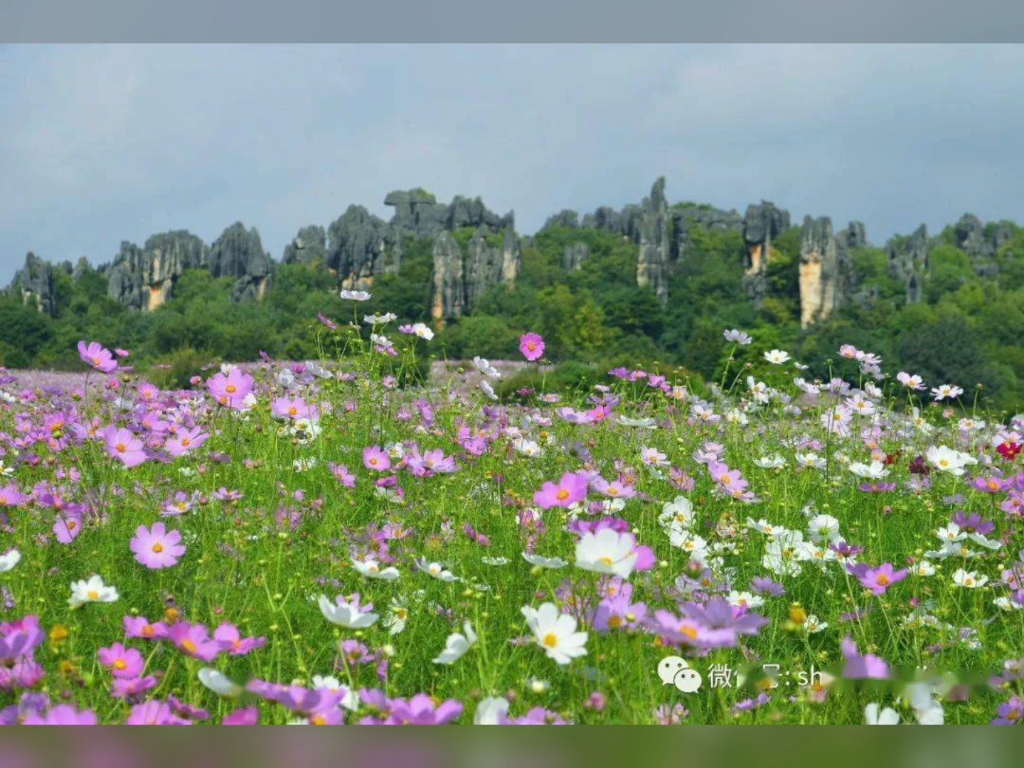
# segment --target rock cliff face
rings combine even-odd
[[[566,247],[563,256],[563,268],[567,271],[572,271],[581,269],[585,260],[589,255],[589,249],[586,243],[582,242],[576,242]]]
[[[54,317],[58,312],[54,272],[55,267],[48,262],[42,260],[30,251],[26,256],[24,267],[15,274],[9,290],[19,296],[24,304],[35,307],[37,311]]]
[[[655,182],[650,196],[643,201],[638,225],[639,250],[637,264],[637,286],[642,287],[650,287],[663,305],[668,302],[668,275],[670,248],[668,229],[669,222],[668,205],[664,194],[665,180],[663,176]]]
[[[964,214],[953,227],[954,244],[965,252],[970,258],[976,273],[984,277],[990,277],[998,274],[998,266],[994,260],[997,253],[1012,237],[1013,231],[1010,222],[1002,221],[986,227],[978,217],[971,214]]]
[[[264,251],[258,231],[254,228],[247,230],[240,221],[225,230],[219,238],[211,246],[207,265],[213,277],[232,277],[237,278],[232,288],[232,296],[236,301],[255,300],[262,299],[266,291],[272,268],[272,264],[269,254]]]
[[[801,326],[805,328],[815,322],[826,319],[837,307],[840,294],[840,252],[833,234],[831,220],[827,217],[813,219],[808,215],[804,220],[801,239],[799,278],[801,317]]]
[[[327,247],[326,231],[322,226],[312,225],[301,229],[295,238],[285,248],[282,260],[285,264],[293,263],[312,264],[317,262],[326,263]]]
[[[120,251],[107,270],[108,295],[115,300],[133,309],[147,311],[155,310],[169,298],[174,282],[187,269],[205,267],[208,257],[208,249],[201,239],[184,230],[179,230],[151,236],[141,248],[130,242],[122,242]]]
[[[750,205],[743,219],[742,228],[745,246],[744,262],[745,272],[743,279],[743,285],[748,295],[756,306],[760,306],[768,292],[767,265],[772,241],[791,227],[789,212],[776,208],[772,202],[763,201],[758,205]]]
[[[923,223],[910,237],[893,238],[888,245],[889,273],[893,278],[904,283],[906,287],[907,303],[920,303],[923,279],[928,267],[928,255],[930,248],[926,227]]]

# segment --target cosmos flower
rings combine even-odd
[[[340,291],[340,299],[362,302],[369,300],[372,297],[370,293],[363,291],[356,291],[344,289]]]
[[[93,575],[87,580],[82,580],[71,583],[71,597],[69,601],[69,607],[74,609],[91,602],[103,602],[107,603],[116,601],[119,596],[115,587],[105,585],[102,578],[98,575]]]
[[[117,361],[113,359],[111,352],[96,342],[90,342],[87,346],[84,340],[78,342],[78,349],[81,360],[88,365],[97,370],[103,373],[111,373],[117,369],[118,365]]]
[[[908,569],[894,571],[892,563],[884,563],[877,568],[871,568],[865,565],[848,565],[846,569],[859,580],[861,584],[875,595],[883,595],[891,585],[905,579],[908,574]]]
[[[21,561],[21,553],[16,549],[11,549],[0,557],[0,573],[5,573],[10,571]]]
[[[468,620],[463,625],[464,634],[454,633],[447,637],[445,649],[432,661],[437,664],[450,665],[459,660],[477,641],[477,636]]]
[[[789,360],[790,356],[787,352],[776,349],[764,353],[764,358],[770,363],[778,365],[779,364],[783,364]]]
[[[947,384],[944,384],[932,389],[931,393],[935,401],[941,401],[945,399],[955,399],[962,395],[964,390],[959,387]]]
[[[321,612],[327,620],[341,627],[359,629],[368,627],[374,624],[380,616],[368,611],[372,608],[372,604],[360,605],[358,593],[348,600],[339,595],[333,604],[324,594],[320,596],[318,602]]]
[[[208,381],[207,385],[211,394],[219,404],[234,410],[244,410],[248,407],[247,398],[253,393],[254,385],[254,378],[236,367],[231,367],[226,374],[222,371]]]
[[[159,569],[171,567],[177,564],[178,560],[186,552],[186,547],[180,544],[181,535],[177,530],[167,531],[163,522],[155,522],[149,530],[144,526],[139,526],[136,530],[136,535],[130,540],[130,549],[135,555],[136,561],[150,569]]]
[[[733,342],[744,346],[752,343],[752,338],[747,334],[737,329],[725,330],[723,334],[726,341]]]
[[[589,479],[585,474],[571,473],[565,473],[557,484],[553,482],[547,482],[543,484],[541,489],[534,494],[534,503],[544,509],[549,509],[553,507],[568,507],[585,499],[589,485]]]
[[[560,665],[567,665],[575,658],[581,657],[587,653],[585,646],[589,633],[577,631],[577,620],[571,615],[561,613],[553,602],[543,603],[537,610],[527,605],[522,608],[522,613],[535,637],[536,643],[545,651],[546,655]]]
[[[111,425],[104,430],[103,436],[108,455],[122,462],[126,467],[131,468],[139,465],[147,461],[148,457],[144,449],[143,442],[134,436],[129,430]]]
[[[354,569],[366,578],[386,580],[387,581],[398,579],[400,575],[398,570],[394,566],[381,569],[377,561],[373,559],[369,559],[361,561],[354,558],[351,561]]]
[[[610,528],[605,528],[593,533],[589,532],[583,535],[576,547],[576,566],[586,570],[615,575],[626,580],[634,569],[636,562],[635,539],[631,533],[619,533]]]
[[[532,362],[541,358],[545,350],[545,343],[543,339],[539,334],[533,333],[527,333],[520,337],[520,351],[527,361]]]

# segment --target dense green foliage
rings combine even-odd
[[[500,285],[481,298],[470,313],[439,328],[439,347],[446,358],[518,358],[518,336],[530,330],[545,336],[548,359],[556,362],[581,361],[600,370],[619,364],[659,363],[679,367],[696,379],[719,380],[729,353],[720,343],[723,329],[740,328],[754,336],[754,344],[737,352],[749,360],[772,348],[786,349],[798,360],[834,360],[840,344],[848,343],[882,356],[890,365],[922,375],[930,385],[953,382],[984,399],[996,409],[1018,410],[1024,402],[1024,235],[1019,229],[992,259],[995,276],[978,276],[969,257],[947,238],[931,250],[920,304],[906,306],[904,285],[889,276],[887,252],[866,247],[851,253],[858,297],[827,321],[806,330],[800,328],[798,279],[800,228],[792,228],[772,244],[767,263],[768,294],[759,309],[752,304],[743,285],[743,239],[737,232],[708,232],[692,226],[690,246],[669,274],[669,305],[662,307],[651,291],[636,287],[636,245],[619,235],[594,229],[549,228],[523,247],[521,275],[514,285]],[[235,304],[230,297],[230,279],[214,279],[204,270],[189,271],[176,282],[173,297],[153,313],[131,312],[107,297],[104,276],[88,270],[76,281],[58,272],[56,290],[60,312],[54,319],[23,305],[17,296],[0,296],[0,362],[9,367],[75,368],[78,364],[75,343],[84,338],[131,350],[136,366],[171,365],[179,377],[205,359],[256,360],[261,350],[282,360],[317,357],[323,327],[315,320],[319,312],[337,322],[361,321],[363,314],[395,312],[402,322],[429,322],[433,264],[431,240],[407,238],[403,241],[401,274],[376,277],[370,302],[355,305],[338,298],[336,277],[317,263],[277,265],[266,300],[258,304]],[[567,246],[584,242],[589,253],[581,269],[566,271],[561,260]],[[474,232],[467,229],[451,233],[465,250]],[[828,362],[819,362],[807,373],[828,377]],[[495,234],[487,245],[500,245]]]

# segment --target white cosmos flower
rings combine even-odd
[[[865,725],[898,725],[900,720],[900,716],[894,709],[886,707],[880,710],[880,706],[876,703],[870,703],[864,708]]]
[[[409,615],[409,610],[404,600],[392,598],[390,611],[383,623],[389,630],[389,635],[395,635],[403,631],[406,625]]]
[[[399,578],[399,571],[394,566],[381,569],[377,561],[373,559],[369,559],[365,561],[360,561],[353,558],[351,561],[354,568],[362,575],[368,578],[387,580],[389,581]]]
[[[805,453],[796,453],[795,456],[796,461],[799,465],[804,467],[822,470],[826,468],[827,464],[826,460],[813,452],[807,452]]]
[[[245,690],[243,686],[237,684],[221,672],[214,668],[210,667],[204,667],[199,670],[197,674],[198,678],[203,685],[218,695],[231,698],[241,695]]]
[[[434,659],[432,663],[449,665],[459,660],[477,641],[477,636],[468,620],[463,624],[464,634],[454,633],[448,636],[445,649]]]
[[[926,452],[926,458],[935,468],[957,476],[962,476],[966,465],[978,464],[978,460],[968,454],[957,451],[944,446],[930,446]]]
[[[810,538],[814,543],[834,542],[841,538],[839,521],[834,517],[829,515],[821,514],[810,520],[808,525]]]
[[[427,325],[421,322],[413,324],[412,328],[414,335],[418,336],[418,337],[429,341],[433,339],[435,334]]]
[[[417,566],[424,572],[436,579],[446,582],[454,582],[460,580],[449,571],[444,569],[440,563],[434,562],[427,563],[426,559],[421,559],[417,561]]]
[[[360,302],[366,301],[371,298],[371,294],[365,291],[340,290],[340,298],[347,300],[359,301]]]
[[[771,469],[778,469],[784,467],[786,463],[785,459],[777,454],[771,456],[758,458],[754,462],[759,468]]]
[[[361,705],[359,698],[351,689],[344,685],[336,678],[332,676],[326,676],[314,675],[312,678],[312,685],[313,689],[324,689],[334,691],[345,691],[344,696],[340,703],[342,707],[350,711],[355,711],[359,709]]]
[[[910,567],[909,572],[914,575],[925,577],[935,575],[936,570],[933,564],[927,560],[923,560],[918,563]]]
[[[808,615],[803,625],[803,629],[809,634],[815,634],[824,631],[829,626],[827,622],[822,622],[816,615],[812,614]]]
[[[869,466],[862,463],[851,463],[848,467],[849,471],[860,477],[871,479],[881,479],[889,475],[889,471],[882,462],[875,460]]]
[[[488,697],[481,700],[478,705],[474,717],[474,725],[499,725],[506,716],[509,710],[509,701],[502,697]]]
[[[115,587],[105,585],[100,575],[93,575],[87,580],[76,581],[71,584],[71,596],[69,600],[69,607],[74,609],[90,602],[102,602],[107,603],[116,601],[119,596]]]
[[[591,571],[615,575],[627,580],[634,569],[638,554],[635,550],[635,541],[632,535],[627,533],[619,533],[610,528],[603,528],[595,533],[587,531],[576,545],[576,566]]]
[[[560,665],[568,665],[573,659],[587,654],[585,646],[588,636],[588,632],[577,632],[577,620],[571,615],[561,613],[554,603],[548,602],[543,604],[537,609],[527,606],[522,607],[522,613],[526,619],[529,627],[534,634],[537,644],[545,651],[546,655]]]
[[[501,378],[501,374],[488,360],[478,356],[473,358],[473,363],[479,372],[488,377],[496,379]]]
[[[961,568],[956,570],[952,575],[952,580],[955,585],[965,588],[978,588],[984,586],[988,581],[988,577],[972,571],[967,571]]]
[[[618,422],[625,426],[640,428],[657,428],[657,421],[653,418],[648,418],[636,419],[620,415],[618,417]]]
[[[557,557],[550,558],[530,553],[523,552],[523,558],[532,565],[539,567],[551,569],[559,569],[567,565],[567,561]]]
[[[350,603],[340,596],[333,603],[324,595],[320,595],[318,602],[321,612],[328,621],[345,628],[362,629],[372,625],[379,619],[378,614],[368,612],[364,613],[354,603]]]
[[[493,401],[497,401],[498,397],[490,383],[486,379],[480,381],[479,387],[484,393],[487,398]]]
[[[524,438],[520,438],[513,441],[512,445],[517,452],[528,457],[538,457],[542,456],[544,452],[538,443]]]
[[[776,349],[771,350],[771,351],[764,353],[764,357],[769,363],[776,364],[783,364],[790,359],[790,355],[786,352]]]
[[[743,592],[732,590],[727,597],[728,602],[734,607],[752,609],[760,607],[764,604],[764,599],[760,596],[756,596],[749,592]]]
[[[0,573],[4,573],[12,570],[20,561],[22,556],[17,549],[12,549],[0,557]]]

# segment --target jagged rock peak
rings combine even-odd
[[[589,255],[589,249],[586,243],[582,242],[575,242],[565,248],[563,255],[563,268],[567,271],[572,271],[581,269],[582,265]]]
[[[45,313],[51,316],[56,316],[58,309],[56,299],[54,268],[50,263],[39,258],[32,252],[27,252],[23,268],[16,273],[8,290],[20,296],[23,303],[34,306],[37,311]]]
[[[155,310],[169,298],[175,281],[185,270],[206,266],[210,251],[202,239],[185,230],[176,230],[151,236],[142,248],[128,241],[123,241],[119,252],[106,271],[109,297],[132,309],[147,311]]]
[[[832,229],[831,219],[827,217],[813,218],[806,216],[803,223],[800,252],[799,284],[801,315],[801,325],[805,328],[830,316],[844,299],[846,293],[847,259],[845,248],[841,250]]]
[[[556,227],[577,229],[580,225],[580,219],[579,215],[575,210],[565,209],[549,217],[541,229],[541,231]]]
[[[659,177],[652,187],[651,194],[642,202],[638,228],[639,248],[637,267],[637,285],[641,287],[651,287],[659,301],[663,304],[668,302],[668,269],[671,251],[668,231],[669,211],[665,193],[665,177]]]
[[[778,208],[771,202],[762,200],[760,204],[751,204],[747,209],[743,221],[743,230],[744,238],[748,245],[764,245],[775,239],[784,232],[790,228],[790,212]]]
[[[889,275],[895,279],[905,283],[907,303],[918,303],[921,299],[922,280],[928,267],[928,257],[930,246],[926,225],[922,223],[909,237],[896,237],[890,240],[888,245]]]
[[[310,225],[300,229],[295,238],[285,247],[282,262],[287,264],[294,263],[311,264],[318,261],[322,263],[326,262],[327,248],[326,230],[322,226]]]
[[[237,222],[225,230],[222,235],[211,245],[208,264],[211,274],[215,277],[232,277],[237,278],[232,288],[232,297],[237,301],[261,299],[265,293],[272,268],[272,262],[268,253],[264,251],[258,230],[254,227],[247,230],[241,222]]]

